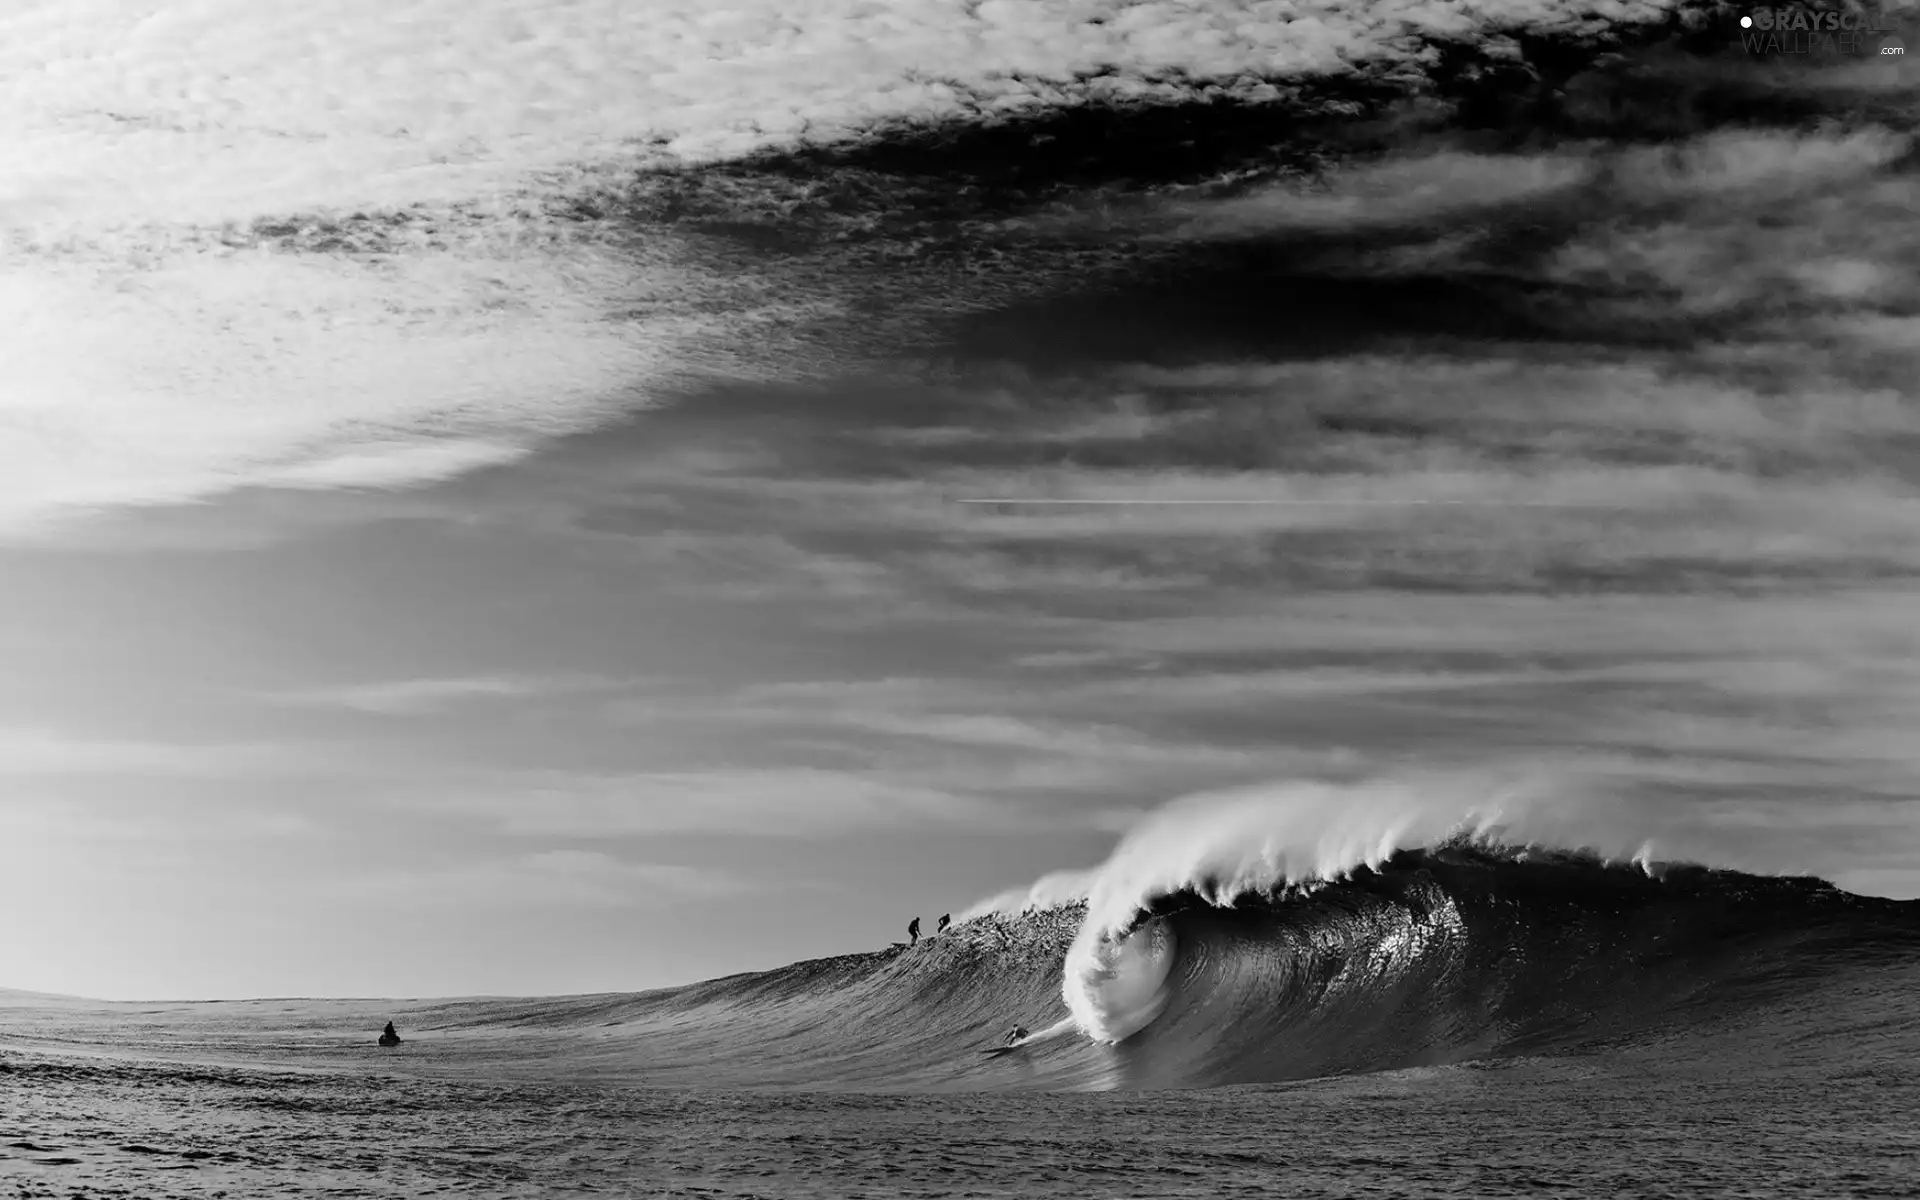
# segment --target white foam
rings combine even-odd
[[[1030,911],[1062,907],[1085,900],[1098,874],[1098,870],[1059,870],[1044,876],[1029,887],[1009,889],[976,903],[961,913],[956,924],[991,914],[1017,914]]]
[[[1160,1014],[1168,1000],[1167,980],[1177,957],[1177,940],[1169,924],[1154,921],[1119,939],[1077,939],[1065,967],[1063,995],[1075,1024],[1092,1040],[1109,1043],[1121,1041],[1149,1025]]]
[[[1396,853],[1464,837],[1490,842],[1585,850],[1654,873],[1656,855],[1765,869],[1781,864],[1718,862],[1710,829],[1677,813],[1625,805],[1597,783],[1568,774],[1525,775],[1462,772],[1341,784],[1291,781],[1185,797],[1158,809],[1127,835],[1083,891],[1088,910],[1064,965],[1063,997],[1081,1030],[1096,1041],[1119,1041],[1150,1024],[1165,1003],[1164,986],[1177,950],[1164,922],[1137,923],[1154,899],[1187,891],[1224,905],[1236,896],[1335,881],[1364,866],[1378,867]]]

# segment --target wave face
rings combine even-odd
[[[1656,862],[1656,845],[1698,862],[1715,854],[1716,835],[1675,812],[1627,808],[1598,788],[1559,773],[1504,783],[1466,774],[1341,785],[1287,784],[1189,797],[1150,815],[1087,881],[1084,919],[1063,963],[1062,1000],[1087,1039],[1125,1049],[1126,1077],[1151,1084],[1255,1082],[1569,1049],[1604,1038],[1645,1036],[1707,1018],[1718,1020],[1780,998],[1782,981],[1838,977],[1850,963],[1882,962],[1883,951],[1920,963],[1920,906],[1851,896],[1822,881]]]
[[[1763,877],[1697,867],[1614,865],[1585,854],[1461,843],[1400,852],[1343,880],[1278,895],[1244,896],[1224,909],[1193,891],[1165,895],[1100,957],[1120,963],[1116,979],[1070,973],[1068,985],[1088,1032],[1119,1039],[1138,1078],[1155,1082],[1242,1083],[1570,1050],[1616,1039],[1664,1037],[1749,1016],[1857,969],[1920,961],[1920,905],[1854,897],[1816,879]],[[1143,980],[1156,977],[1154,994],[1143,996]]]
[[[1853,896],[1817,879],[1759,876],[1700,867],[1609,863],[1589,854],[1462,841],[1399,852],[1337,880],[1233,897],[1184,888],[1159,895],[1090,960],[1083,941],[1094,911],[1085,904],[973,919],[915,947],[825,960],[638,997],[526,1003],[522,1012],[491,1011],[484,1025],[515,1024],[535,1039],[569,1025],[568,1054],[593,1046],[580,1070],[643,1071],[657,1084],[925,1090],[1148,1088],[1257,1083],[1627,1044],[1698,1045],[1701,1060],[1755,1061],[1838,1028],[1834,1008],[1864,995],[1907,996],[1920,980],[1920,904]],[[983,1055],[1017,1021],[1040,1034],[1004,1057]],[[447,1027],[471,1026],[470,1014],[448,1014]]]
[[[1249,1083],[1648,1044],[1707,1063],[1770,1061],[1782,1046],[1829,1044],[1830,1054],[1854,1054],[1863,1031],[1920,1044],[1920,1025],[1889,1026],[1920,982],[1920,902],[1857,897],[1818,879],[1689,865],[1712,854],[1708,835],[1578,794],[1428,781],[1416,785],[1288,786],[1182,800],[1150,816],[1097,871],[1046,878],[1033,893],[988,903],[917,946],[827,959],[650,994],[454,1006],[426,1017],[421,1034],[513,1035],[520,1051],[567,1053],[582,1073],[639,1074],[659,1084],[881,1089],[1155,1088]],[[1011,1054],[985,1055],[1016,1022],[1038,1033]],[[1656,860],[1655,846],[1679,849],[1672,862]]]

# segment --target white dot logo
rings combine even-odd
[[[1742,16],[1739,22],[1742,28],[1751,28],[1753,24],[1753,19],[1749,16]]]

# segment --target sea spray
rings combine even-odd
[[[1376,870],[1400,851],[1451,844],[1544,846],[1586,850],[1602,860],[1633,861],[1651,875],[1655,842],[1698,843],[1701,838],[1657,813],[1631,807],[1587,778],[1439,773],[1347,783],[1291,781],[1181,797],[1151,814],[1124,838],[1103,866],[1091,872],[1056,872],[1025,893],[1007,893],[970,911],[1031,909],[1071,898],[1085,902],[1087,912],[1063,967],[1062,998],[1088,1038],[1103,1042],[1121,1041],[1147,1027],[1165,1007],[1165,987],[1180,950],[1173,930],[1145,920],[1161,899],[1184,894],[1224,908],[1248,897],[1303,893],[1363,869]]]
[[[1114,938],[1081,938],[1070,950],[1064,970],[1063,996],[1078,1027],[1093,1041],[1120,1042],[1152,1023],[1167,1003],[1167,980],[1177,955],[1177,939],[1170,926],[1156,921]]]

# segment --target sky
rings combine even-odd
[[[1920,896],[1920,405],[1913,71],[1897,55],[1750,53],[1731,6],[1523,1],[866,3],[16,0],[0,18],[0,477],[0,911],[0,986],[120,998],[586,992],[646,988],[885,945],[906,925],[1099,864],[1125,833],[1189,794],[1443,772],[1469,793],[1521,773],[1724,866],[1815,872],[1869,894]]]

